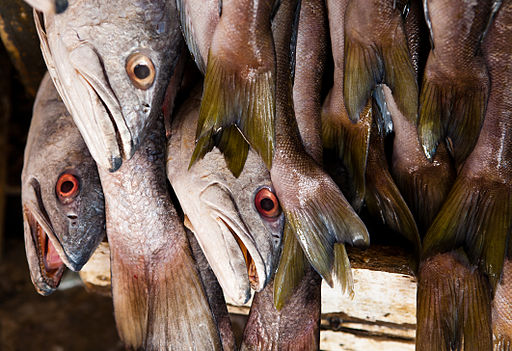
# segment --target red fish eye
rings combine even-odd
[[[281,211],[278,200],[276,196],[270,189],[266,188],[261,188],[257,193],[255,197],[255,204],[256,208],[261,215],[265,217],[272,218],[276,217],[280,215]]]
[[[77,178],[73,175],[68,173],[63,173],[59,178],[56,187],[56,191],[59,198],[63,199],[67,199],[72,197],[78,193],[79,189],[79,183]]]

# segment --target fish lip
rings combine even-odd
[[[267,268],[262,258],[260,253],[246,229],[242,226],[238,225],[237,222],[232,220],[220,212],[214,211],[214,216],[219,226],[224,226],[231,235],[229,239],[225,237],[226,241],[232,241],[234,240],[241,253],[244,258],[243,261],[246,268],[247,275],[246,277],[250,284],[251,288],[257,292],[261,291],[266,285],[268,281],[268,275]],[[249,268],[239,244],[235,238],[241,239],[240,240],[246,248],[251,257],[255,267],[258,280],[257,284],[254,284],[249,277]],[[222,231],[224,235],[226,231]]]
[[[77,74],[86,82],[88,87],[98,98],[105,112],[108,116],[114,130],[120,157],[111,157],[109,172],[115,172],[120,168],[124,160],[129,160],[135,152],[138,143],[134,142],[130,128],[127,126],[122,113],[113,113],[117,110],[121,110],[120,103],[112,103],[112,98],[108,98],[108,93],[100,84],[96,84],[95,81],[86,74],[78,70],[77,69]],[[126,134],[120,132],[120,128],[125,130]],[[110,88],[110,93],[115,97],[114,93]]]

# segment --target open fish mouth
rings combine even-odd
[[[66,265],[58,252],[64,250],[57,240],[57,246],[50,238],[48,233],[39,222],[28,208],[24,207],[24,216],[30,229],[30,232],[33,243],[33,247],[27,247],[27,251],[31,249],[34,250],[37,257],[39,274],[42,281],[41,283],[37,278],[35,282],[38,288],[44,293],[48,293],[56,289],[60,282],[66,267]],[[36,268],[31,266],[31,271]]]
[[[246,265],[249,282],[252,289],[257,290],[259,289],[259,282],[260,284],[259,276],[257,272],[256,265],[249,251],[240,238],[230,226],[223,219],[219,217],[219,219],[229,230],[235,239],[243,255]]]

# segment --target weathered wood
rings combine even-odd
[[[22,0],[4,0],[0,2],[0,37],[17,71],[26,90],[31,96],[35,96],[40,82],[46,70],[46,67],[41,54],[39,40],[35,29],[32,12],[32,8]]]
[[[389,350],[397,351],[414,350],[416,319],[416,281],[409,267],[406,252],[398,247],[376,246],[366,250],[350,249],[349,254],[353,269],[355,295],[353,299],[341,294],[341,288],[331,288],[324,282],[322,286],[321,350]],[[109,290],[110,278],[108,244],[103,243],[79,274],[89,288],[93,287],[95,292]],[[247,304],[238,307],[228,300],[228,312],[241,318],[249,313],[252,298]]]

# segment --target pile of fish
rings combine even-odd
[[[118,332],[128,350],[237,350],[223,295],[243,304],[256,292],[240,348],[244,350],[319,350],[321,279],[351,295],[355,293],[346,246],[368,247],[371,238],[358,212],[384,224],[407,239],[418,281],[416,350],[512,350],[511,248],[507,245],[512,221],[512,0],[274,0],[115,0],[26,0],[35,7],[34,18],[48,72],[39,87],[27,143],[22,178],[22,194],[26,249],[33,284],[42,295],[56,290],[65,268],[80,270],[106,235],[110,249],[113,305]]]

